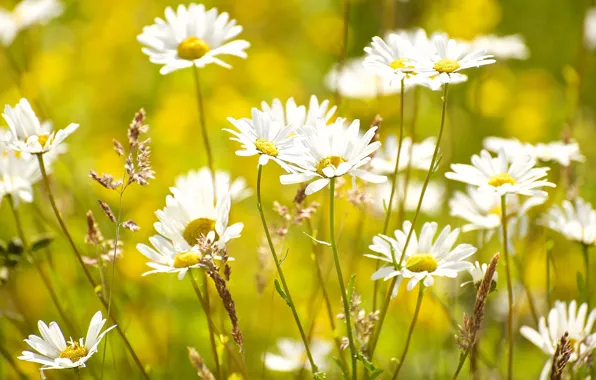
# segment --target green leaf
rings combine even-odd
[[[291,306],[291,304],[290,300],[281,287],[278,280],[276,279],[274,279],[274,284],[275,288],[278,293],[284,300],[288,306]]]
[[[339,366],[342,372],[344,380],[350,380],[350,377],[347,368],[344,366],[342,361],[336,357],[333,357],[334,362]]]
[[[31,245],[31,251],[33,251],[34,252],[47,247],[53,242],[54,238],[54,237],[48,234],[43,234],[45,235],[40,235],[35,237]]]
[[[369,375],[368,379],[374,379],[378,377],[383,371],[383,370],[378,369],[374,364],[365,357],[362,353],[358,352],[357,355],[357,359],[362,362]]]

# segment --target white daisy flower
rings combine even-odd
[[[296,135],[296,130],[291,126],[284,124],[282,120],[272,118],[271,113],[263,112],[253,107],[252,112],[252,119],[245,118],[239,119],[227,118],[236,127],[238,131],[225,128],[222,129],[235,135],[230,140],[236,141],[242,144],[242,149],[235,152],[239,156],[248,156],[259,155],[259,165],[266,165],[270,159],[276,162],[285,170],[292,173],[294,170],[291,165],[301,162],[304,155],[304,150],[302,146],[299,142],[302,138]]]
[[[344,118],[338,118],[335,123],[328,126],[320,119],[316,126],[308,125],[298,131],[305,139],[301,141],[306,150],[301,161],[296,163],[300,168],[298,173],[283,175],[280,178],[282,184],[292,184],[305,182],[316,179],[306,187],[305,193],[309,195],[318,191],[330,183],[330,178],[339,177],[347,174],[374,183],[381,183],[386,181],[387,177],[374,174],[362,168],[370,162],[370,155],[380,148],[380,142],[371,142],[375,134],[377,127],[370,128],[363,136],[359,136],[360,120],[355,120],[346,128]]]
[[[99,310],[93,317],[90,323],[86,337],[75,341],[72,339],[67,343],[60,328],[56,322],[51,322],[48,327],[43,321],[38,321],[38,326],[41,337],[34,335],[30,335],[25,341],[28,345],[38,352],[23,351],[21,356],[17,359],[38,363],[43,365],[40,370],[42,378],[45,378],[43,371],[53,369],[68,369],[80,367],[85,367],[86,363],[97,350],[98,346],[105,334],[115,327],[115,324],[99,334],[107,319],[102,319],[102,314]]]
[[[491,54],[500,59],[512,59],[525,60],[529,58],[529,50],[525,43],[523,36],[516,34],[514,35],[502,36],[500,37],[495,35],[477,36],[471,43],[471,50],[484,50],[489,54]]]
[[[451,226],[446,226],[435,240],[438,224],[433,222],[423,224],[419,240],[414,230],[405,253],[403,251],[407,236],[412,226],[411,222],[405,221],[403,225],[403,230],[396,230],[393,238],[379,234],[373,238],[373,244],[368,247],[376,254],[366,254],[365,256],[383,261],[391,264],[376,271],[372,276],[372,280],[384,279],[385,281],[394,277],[399,276],[393,291],[394,297],[403,278],[410,278],[406,289],[412,290],[421,280],[426,287],[434,285],[434,277],[444,277],[455,278],[459,272],[472,269],[473,265],[466,261],[461,261],[475,253],[477,249],[469,244],[460,244],[453,248],[461,230],[457,229],[451,230]],[[396,269],[402,255],[405,255],[402,268]]]
[[[443,184],[435,181],[428,182],[424,200],[421,206],[421,212],[430,215],[435,215],[439,213],[444,203],[445,188]],[[372,205],[377,214],[381,215],[385,215],[388,204],[392,186],[391,182],[386,182],[373,187],[372,192]],[[404,209],[408,212],[412,212],[416,210],[420,196],[422,191],[423,183],[418,181],[410,180],[408,184],[407,195],[405,199]],[[394,200],[392,205],[393,211],[397,210],[400,202],[395,200],[403,200],[405,191],[405,180],[403,176],[398,178],[398,182]]]
[[[569,166],[571,161],[580,162],[584,162],[585,158],[581,153],[578,142],[572,140],[568,142],[557,141],[546,143],[539,143],[535,145],[527,143],[523,143],[516,139],[509,139],[497,137],[486,137],[483,142],[485,149],[497,153],[500,149],[504,149],[510,161],[517,156],[524,155],[529,155],[538,160],[546,162],[554,161],[563,166]]]
[[[381,77],[363,66],[364,57],[349,60],[344,64],[339,72],[336,66],[332,68],[325,78],[326,87],[331,91],[338,91],[341,96],[346,98],[361,99],[369,99],[381,96],[394,94],[400,92],[400,86],[391,85],[391,78]]]
[[[431,37],[431,43],[434,48],[428,51],[418,49],[412,50],[409,56],[416,72],[428,77],[435,77],[441,84],[450,83],[461,82],[463,79],[460,71],[473,67],[477,67],[493,63],[496,61],[483,50],[475,50],[470,52],[469,46],[448,38],[446,34],[436,34]]]
[[[446,178],[478,186],[481,191],[494,192],[500,196],[506,194],[517,194],[531,196],[540,196],[544,197],[548,195],[545,191],[539,189],[546,186],[553,187],[556,185],[545,180],[549,168],[535,168],[536,160],[530,156],[518,156],[509,163],[508,158],[504,150],[499,151],[498,157],[494,158],[486,150],[482,150],[480,155],[473,155],[471,161],[473,165],[457,164],[451,164],[452,171],[445,174]]]
[[[591,7],[587,12],[585,17],[584,26],[584,40],[587,48],[591,50],[596,50],[596,7]]]
[[[299,370],[304,367],[310,370],[310,364],[307,359],[307,355],[302,341],[287,339],[279,339],[277,342],[277,347],[279,354],[275,354],[267,352],[264,357],[265,365],[269,370],[283,372],[291,372]],[[333,346],[331,342],[314,338],[310,343],[310,350],[314,361],[320,370],[327,368],[327,358]]]
[[[436,141],[435,137],[429,137],[421,142],[412,144],[412,140],[409,136],[402,139],[402,145],[398,172],[406,169],[411,159],[411,168],[418,169],[427,171],[430,166],[435,147]],[[375,154],[371,161],[370,166],[376,173],[383,174],[393,174],[397,160],[398,142],[398,138],[394,135],[389,135],[386,139],[383,145]],[[410,158],[410,150],[412,154]]]
[[[3,116],[7,123],[10,131],[5,138],[4,143],[13,150],[35,154],[39,154],[48,152],[58,148],[63,141],[80,126],[77,124],[71,123],[64,129],[53,131],[51,123],[45,122],[41,124],[27,99],[23,98],[14,108],[6,105],[4,111]]]
[[[24,0],[17,4],[12,12],[0,8],[0,42],[6,46],[10,45],[19,32],[36,24],[45,25],[51,20],[61,15],[64,8],[63,4],[55,0]]]
[[[230,20],[229,14],[225,12],[220,14],[215,7],[207,11],[204,5],[191,3],[188,7],[180,4],[175,12],[170,6],[165,9],[165,21],[159,17],[155,19],[155,24],[143,28],[143,32],[137,36],[137,40],[144,45],[142,52],[150,57],[150,62],[163,65],[160,71],[164,75],[177,70],[194,66],[200,68],[213,63],[226,68],[232,68],[229,64],[219,58],[223,55],[231,55],[243,58],[247,57],[245,50],[251,45],[244,40],[231,40],[241,33],[242,27],[236,24],[236,20]]]
[[[523,325],[520,330],[521,334],[547,354],[549,358],[545,364],[540,376],[540,380],[545,380],[549,378],[552,361],[556,348],[564,334],[567,332],[572,351],[569,361],[571,363],[575,362],[579,356],[589,353],[596,348],[596,334],[592,334],[592,328],[596,319],[596,309],[592,310],[588,316],[588,307],[586,303],[580,304],[579,310],[575,300],[570,302],[569,306],[564,302],[556,301],[554,307],[550,311],[547,318],[541,317],[539,321],[538,330]]]
[[[469,269],[468,270],[473,280],[461,284],[461,288],[462,287],[471,283],[477,288],[478,288],[486,273],[489,264],[483,263],[482,265],[477,261],[476,261],[473,268]],[[498,280],[498,274],[495,270],[491,283],[490,291],[495,291]]]
[[[591,245],[596,245],[596,213],[591,204],[580,197],[576,197],[574,204],[567,200],[563,200],[562,207],[554,206],[544,215],[540,223],[555,231],[560,233],[570,240],[578,242],[582,244]]]
[[[411,86],[417,82],[416,76],[417,72],[413,69],[413,64],[409,57],[413,48],[410,41],[397,34],[390,34],[384,39],[374,36],[370,46],[364,48],[366,55],[362,65],[377,76],[390,79],[392,84],[399,88],[402,78],[405,86]]]
[[[252,189],[248,188],[245,178],[239,177],[232,181],[230,173],[222,170],[216,170],[215,182],[216,194],[216,199],[223,197],[229,193],[232,203],[237,203],[251,196],[253,193]],[[191,171],[185,176],[180,176],[176,179],[175,186],[177,188],[181,188],[189,186],[193,186],[193,183],[203,182],[207,185],[213,183],[210,169],[208,167],[204,167],[196,171]]]
[[[333,116],[336,110],[337,106],[329,107],[329,100],[324,100],[319,103],[318,98],[312,94],[308,107],[304,106],[297,106],[293,98],[287,100],[285,108],[279,99],[274,99],[271,105],[263,101],[261,104],[262,112],[268,114],[271,120],[281,123],[284,126],[290,126],[296,130],[306,125],[316,125],[321,118],[327,124]]]

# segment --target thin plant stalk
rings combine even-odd
[[[502,230],[503,250],[504,253],[508,295],[508,328],[507,332],[508,340],[508,355],[507,378],[510,380],[512,379],[513,363],[513,293],[510,270],[510,263],[509,258],[507,224],[508,223],[506,209],[506,195],[501,195]]]
[[[318,368],[315,363],[310,350],[308,340],[303,328],[298,314],[292,299],[283,271],[270,234],[262,207],[261,196],[261,179],[263,166],[258,164],[257,187],[257,208],[259,212],[270,250],[275,263],[276,267],[285,295],[287,299],[287,303],[290,308],[302,339],[309,362],[310,362],[313,374],[318,372]]]
[[[200,85],[199,70],[196,66],[193,70],[194,76],[194,80],[196,89],[197,97],[197,103],[199,115],[201,132],[204,144],[205,151],[207,158],[207,163],[212,176],[214,195],[215,198],[215,176],[213,156],[206,125],[204,108],[203,99],[202,93]]]
[[[469,353],[469,349],[466,349],[462,354],[461,352],[460,357],[456,371],[452,379],[455,380],[459,375],[467,358]]]
[[[25,380],[29,378],[20,370],[15,361],[12,357],[9,351],[1,344],[0,345],[0,354],[12,368],[18,376],[19,378]]]
[[[109,319],[111,319],[116,326],[115,328],[121,337],[129,353],[145,379],[149,379],[149,376],[126,336],[120,325],[117,321],[112,310],[108,311],[109,307],[107,303],[100,294],[95,291],[97,286],[97,285],[88,269],[84,263],[81,255],[64,221],[61,216],[56,204],[51,188],[44,162],[42,154],[37,154],[38,161],[44,184],[46,188],[49,201],[62,231],[67,239],[75,255],[75,256],[95,294],[108,314]]]
[[[448,84],[444,84],[442,113],[440,127],[435,148],[427,175],[425,179],[414,216],[412,221],[412,225],[405,242],[403,252],[406,252],[420,212],[425,193],[437,162],[438,153],[444,129],[447,102],[448,88]],[[394,277],[389,285],[380,314],[377,324],[376,332],[373,335],[369,352],[369,360],[372,360],[375,350],[391,299],[392,292],[398,277]],[[402,254],[397,268],[401,268],[405,255]]]
[[[396,379],[402,367],[406,357],[409,347],[413,333],[417,320],[422,302],[425,286],[421,283],[419,283],[419,292],[416,307],[413,318],[411,322],[406,341],[404,349],[392,378],[394,380]]]
[[[330,193],[329,191],[330,198],[329,216],[330,220],[330,241],[333,253],[334,262],[341,291],[348,338],[352,365],[352,379],[357,379],[357,354],[353,336],[352,329],[349,304],[351,300],[348,300],[342,273],[337,246],[335,238],[335,223],[334,219],[335,211],[335,178],[330,178]]]
[[[586,302],[589,310],[590,310],[591,300],[590,276],[590,272],[589,251],[589,245],[585,244],[582,244],[582,252],[584,261],[585,273],[585,292]]]

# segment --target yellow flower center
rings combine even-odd
[[[407,269],[413,272],[422,272],[426,271],[429,272],[433,272],[437,269],[438,265],[437,261],[432,255],[423,253],[419,253],[409,257],[406,261],[405,266]]]
[[[278,149],[277,148],[271,141],[264,139],[259,138],[255,141],[255,145],[258,151],[262,153],[273,157],[277,157],[279,153]]]
[[[203,40],[194,36],[192,36],[187,38],[178,45],[177,50],[178,55],[181,59],[188,60],[195,60],[200,58],[204,56],[210,49],[209,45]]]
[[[494,187],[498,187],[503,185],[505,184],[509,184],[514,185],[516,182],[514,178],[510,175],[507,173],[500,173],[493,176],[489,179],[488,184]]]
[[[458,61],[449,59],[442,59],[435,63],[433,69],[440,73],[452,73],[461,67]]]
[[[38,135],[38,140],[42,147],[46,147],[45,146],[49,139],[49,134],[41,134],[43,135]]]
[[[199,218],[190,222],[185,228],[183,232],[183,236],[185,240],[189,245],[193,246],[197,244],[200,237],[205,236],[210,232],[215,230],[216,221],[208,218]]]
[[[323,176],[325,176],[324,172],[323,174],[323,169],[328,168],[326,167],[332,166],[336,168],[342,163],[346,161],[342,157],[336,156],[330,156],[321,160],[317,166],[317,173]]]
[[[174,264],[172,265],[176,268],[184,268],[192,266],[197,264],[200,262],[201,256],[199,253],[191,252],[185,252],[176,255],[174,259]]]
[[[392,62],[391,62],[389,66],[394,70],[406,68],[410,67],[410,66],[406,64],[409,64],[410,60],[406,59],[397,59]]]
[[[80,346],[78,342],[74,342],[69,346],[67,346],[64,350],[60,352],[59,357],[64,358],[70,359],[73,363],[76,362],[87,355],[88,351],[86,347]]]

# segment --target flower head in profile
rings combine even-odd
[[[7,123],[10,131],[5,138],[4,143],[13,150],[35,154],[42,154],[59,148],[60,144],[80,126],[77,124],[71,123],[64,129],[53,131],[51,123],[47,122],[41,123],[36,115],[27,99],[23,98],[14,108],[6,105],[4,111],[3,116]]]
[[[537,160],[547,162],[554,161],[565,167],[569,166],[572,161],[577,162],[584,162],[585,158],[581,153],[578,142],[572,140],[568,142],[560,141],[555,141],[547,143],[538,143],[535,145],[528,143],[523,143],[516,139],[509,139],[497,137],[486,137],[483,142],[484,148],[492,152],[498,152],[502,149],[504,149],[510,162],[518,156],[530,155]]]
[[[253,191],[247,185],[246,179],[242,177],[236,177],[233,181],[230,173],[222,170],[216,170],[215,181],[215,189],[216,199],[219,199],[229,194],[232,203],[237,203],[247,198],[253,194]],[[202,167],[197,171],[191,171],[185,176],[181,176],[177,178],[176,187],[180,188],[192,185],[189,183],[198,180],[205,180],[206,184],[213,184],[210,168],[206,167]]]
[[[299,142],[302,138],[296,135],[296,130],[288,125],[284,124],[283,120],[274,119],[271,114],[252,108],[252,119],[245,118],[239,119],[227,118],[235,126],[237,130],[223,129],[235,136],[229,139],[241,143],[242,149],[235,152],[240,156],[248,156],[259,155],[259,165],[265,165],[271,160],[275,161],[285,170],[289,172],[294,171],[292,165],[302,161],[304,150],[302,146]]]
[[[472,278],[472,280],[461,284],[462,287],[471,283],[477,288],[478,288],[485,275],[489,265],[485,263],[481,264],[477,261],[476,261],[473,268],[469,269],[468,270]],[[495,270],[492,280],[490,288],[491,292],[495,290],[497,285],[498,279],[498,274]]]
[[[412,290],[420,281],[427,287],[434,285],[434,277],[442,277],[455,278],[459,272],[473,269],[473,264],[463,260],[474,254],[477,249],[469,244],[460,244],[454,247],[461,230],[457,229],[451,230],[451,226],[446,226],[435,239],[438,227],[437,223],[425,223],[422,227],[419,239],[414,231],[405,252],[404,248],[406,240],[412,226],[411,222],[405,221],[403,225],[403,230],[395,230],[394,238],[382,235],[373,236],[373,244],[368,247],[375,254],[366,254],[365,256],[383,261],[389,264],[375,272],[372,276],[372,280],[384,279],[385,281],[394,277],[399,276],[393,291],[393,296],[397,295],[397,291],[403,278],[410,279],[407,286],[408,291]],[[402,261],[402,267],[398,268],[400,260]]]
[[[328,185],[331,178],[340,177],[347,174],[374,183],[381,183],[386,181],[387,177],[376,175],[362,168],[371,161],[370,155],[380,148],[380,142],[371,142],[375,134],[377,127],[371,127],[363,136],[359,134],[360,124],[359,120],[355,120],[347,128],[344,118],[338,118],[335,123],[328,126],[320,119],[316,126],[308,125],[298,131],[303,138],[302,143],[305,149],[302,161],[296,163],[299,168],[297,173],[282,175],[280,179],[282,184],[291,184],[305,182],[316,179],[307,186],[305,191],[307,195],[313,194]]]
[[[310,369],[310,364],[307,358],[304,344],[300,341],[288,339],[279,339],[277,343],[279,354],[275,354],[267,352],[264,357],[265,365],[269,370],[283,372],[292,372],[300,369],[304,367]],[[327,358],[333,346],[331,342],[318,339],[313,339],[310,344],[310,348],[313,359],[320,370],[324,370],[327,366]]]
[[[332,68],[326,76],[325,83],[328,89],[332,91],[337,91],[343,98],[365,99],[369,99],[381,96],[394,94],[400,92],[400,86],[391,84],[392,78],[383,77],[376,74],[372,71],[363,66],[364,58],[356,58],[348,60],[339,71],[337,65]]]
[[[596,309],[592,310],[588,316],[588,307],[586,303],[581,304],[578,309],[575,299],[568,304],[557,300],[554,307],[549,311],[548,318],[542,317],[540,318],[537,330],[527,326],[522,326],[520,331],[523,336],[546,353],[549,357],[540,375],[540,380],[545,380],[549,378],[549,373],[552,363],[552,359],[558,344],[565,333],[568,333],[568,338],[572,351],[569,361],[571,363],[575,362],[583,355],[590,354],[596,347],[596,334],[592,333],[592,328],[596,319]]]
[[[449,39],[446,34],[436,34],[431,37],[431,48],[427,50],[417,49],[412,50],[408,57],[412,63],[414,70],[418,73],[427,77],[435,77],[441,84],[460,82],[463,80],[461,72],[466,69],[491,64],[495,62],[491,55],[487,55],[485,50],[478,50],[470,51],[468,44],[459,43],[452,39]]]
[[[524,41],[523,35],[515,34],[516,35],[500,36],[493,35],[477,36],[470,44],[472,50],[484,50],[489,54],[491,54],[500,59],[511,59],[526,60],[529,56],[529,50]]]
[[[517,157],[510,162],[504,150],[499,151],[498,157],[494,158],[485,149],[478,155],[473,155],[471,159],[472,165],[458,164],[451,164],[452,171],[445,174],[448,179],[454,180],[470,184],[476,186],[482,191],[493,192],[499,195],[512,194],[517,194],[531,196],[539,196],[544,197],[548,195],[546,192],[540,189],[544,187],[555,187],[555,184],[549,182],[544,179],[549,169],[543,167],[539,168],[535,167],[537,161],[530,156],[521,156]]]
[[[102,318],[102,314],[99,310],[93,317],[91,321],[85,338],[81,338],[77,341],[72,339],[67,343],[60,328],[56,322],[51,322],[48,327],[43,321],[38,321],[38,326],[41,337],[34,335],[29,335],[25,342],[37,352],[23,351],[22,355],[18,359],[42,364],[41,370],[42,378],[45,378],[42,371],[53,369],[68,369],[80,367],[85,367],[86,363],[97,350],[98,346],[105,334],[117,325],[113,325],[102,332],[101,331],[107,320]]]
[[[430,166],[435,147],[436,141],[434,137],[430,137],[418,143],[412,144],[412,140],[409,136],[402,139],[402,145],[398,170],[401,171],[405,169],[410,165],[412,169],[428,170]],[[386,139],[383,145],[375,154],[370,163],[371,167],[376,173],[383,174],[393,174],[397,160],[398,142],[398,138],[394,135],[389,135]]]
[[[270,105],[263,101],[261,104],[262,112],[266,113],[273,121],[278,122],[285,126],[290,126],[296,130],[306,125],[316,125],[319,120],[323,120],[327,124],[334,114],[336,110],[337,106],[329,107],[329,100],[324,100],[320,102],[316,96],[312,95],[309,102],[308,107],[302,105],[298,107],[293,98],[289,98],[286,103],[285,107],[279,99],[274,99]]]
[[[410,41],[397,34],[389,34],[385,39],[375,36],[372,40],[371,45],[363,49],[367,54],[362,65],[380,77],[392,79],[398,87],[401,80],[404,79],[404,85],[410,85],[416,82],[416,72],[409,57],[413,48]]]
[[[176,11],[170,7],[165,8],[165,20],[159,17],[155,19],[155,24],[143,28],[143,32],[137,36],[137,40],[144,45],[142,52],[149,56],[151,62],[163,65],[159,72],[164,75],[177,70],[194,66],[200,68],[210,64],[215,64],[228,68],[232,67],[227,63],[221,60],[222,55],[231,55],[243,58],[248,57],[245,51],[250,45],[246,40],[232,40],[241,33],[242,27],[236,24],[236,20],[230,20],[229,14],[225,12],[220,14],[216,8],[206,10],[204,5],[192,3],[188,7],[180,4]]]
[[[0,8],[0,42],[6,46],[10,45],[19,32],[32,26],[37,24],[41,25],[45,25],[51,20],[61,15],[65,6],[56,0],[24,0],[16,5],[12,12],[4,9]]]
[[[563,201],[562,206],[554,206],[548,210],[546,214],[542,217],[541,223],[551,229],[560,233],[570,240],[578,242],[587,245],[596,245],[596,212],[590,203],[586,202],[583,198],[577,197],[573,203],[567,200]]]

